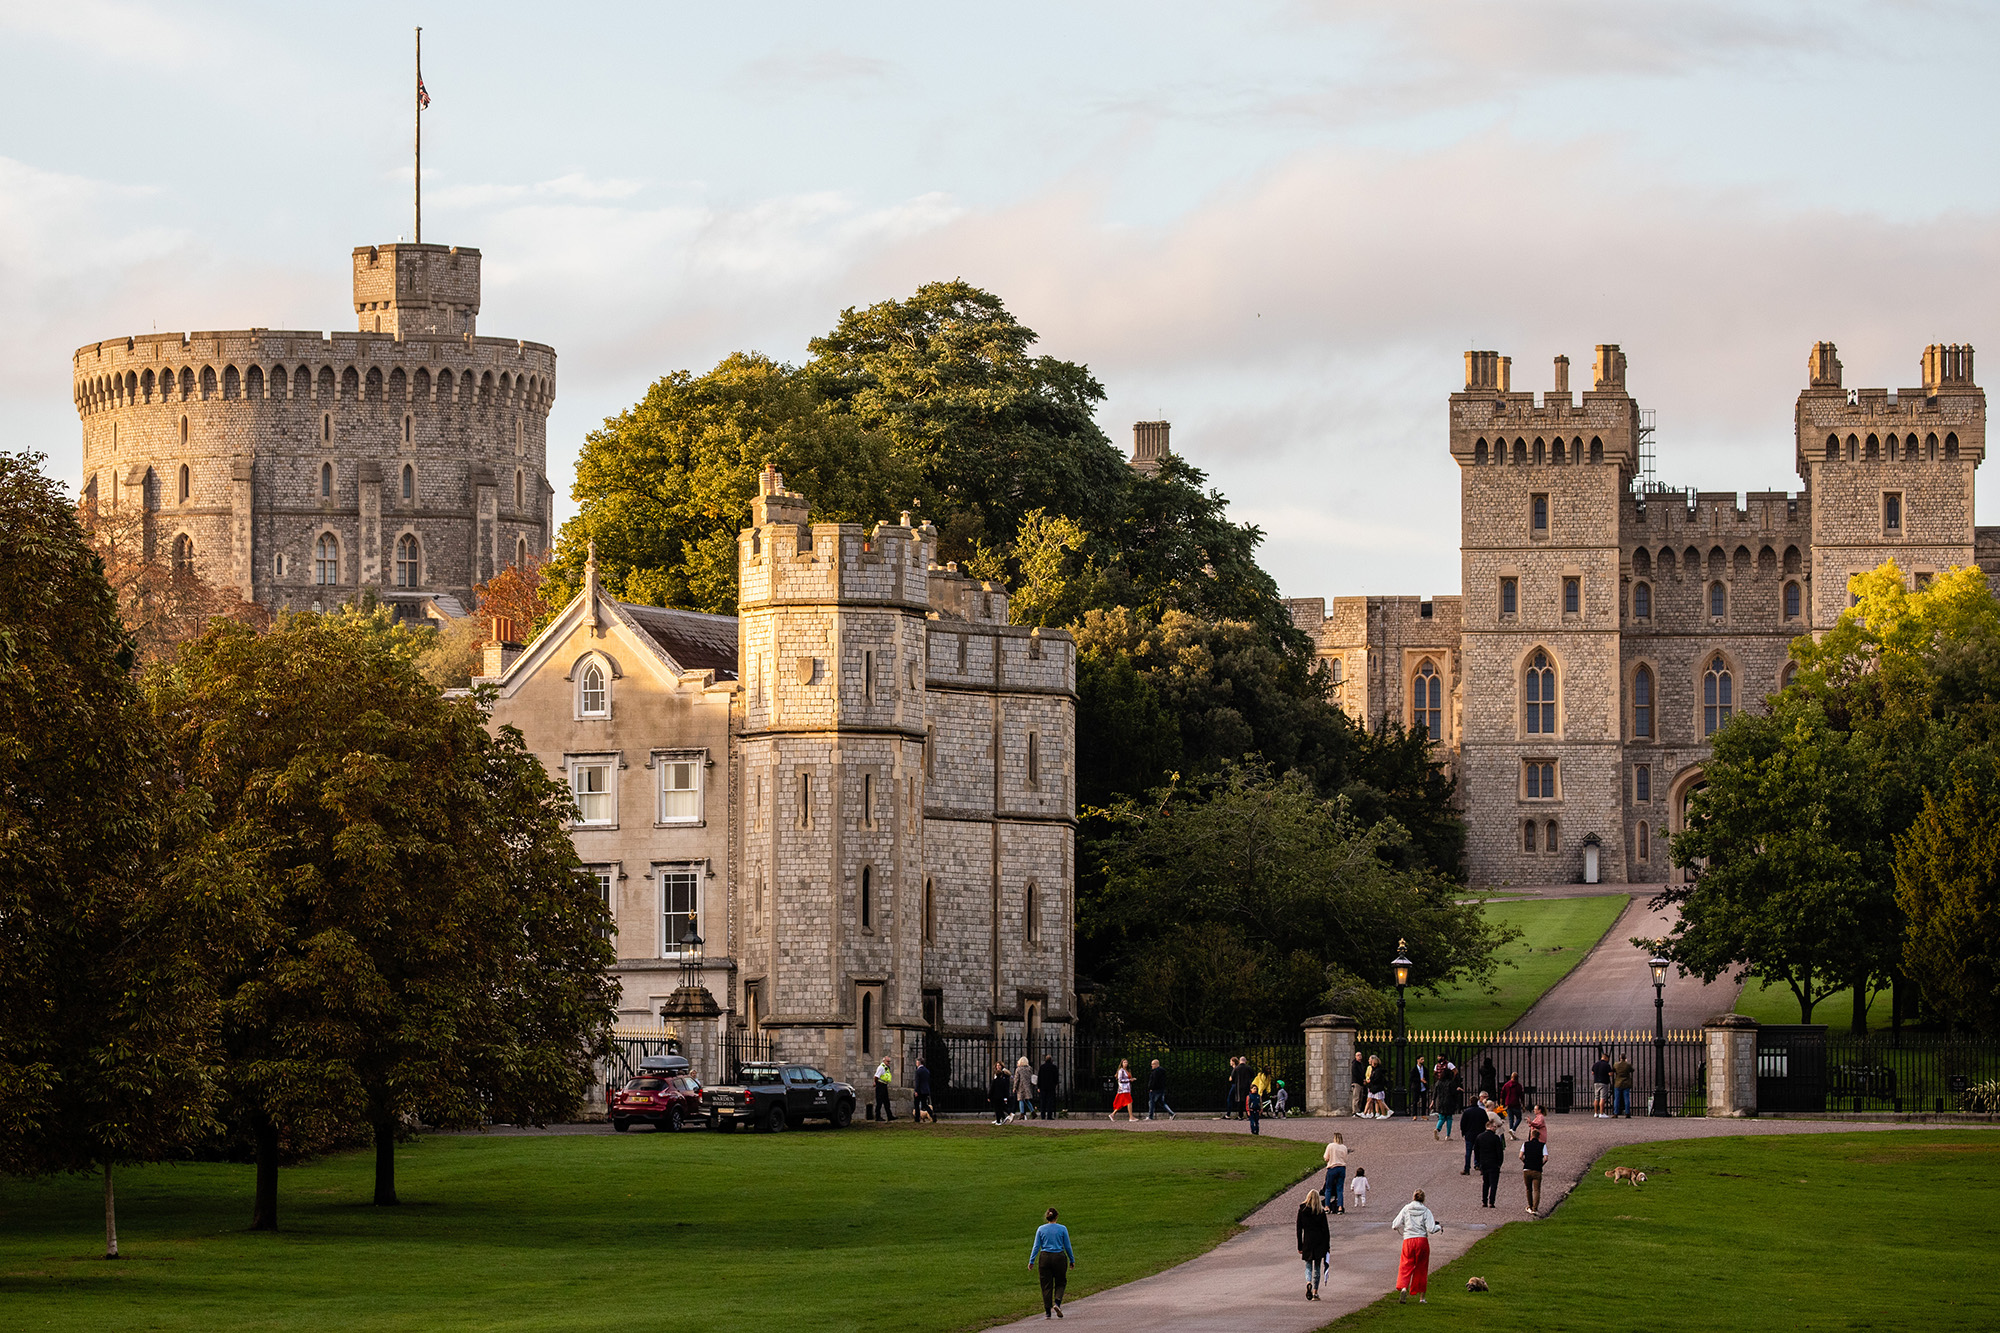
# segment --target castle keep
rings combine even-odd
[[[769,1039],[775,1051],[861,1085],[884,1054],[907,1085],[908,1034],[1028,1034],[1072,1021],[1075,650],[1067,633],[1009,625],[1006,591],[935,563],[936,531],[909,518],[869,526],[810,522],[807,502],[767,468],[738,546],[739,614],[733,618],[633,605],[603,594],[591,562],[582,592],[496,679],[493,724],[519,726],[532,750],[578,794],[575,846],[614,916],[624,1022],[679,1021],[670,1003],[693,974],[719,1005],[722,1035]],[[701,1031],[684,1030],[699,1061],[721,1064]]]
[[[537,557],[549,546],[552,491],[545,479],[545,422],[554,394],[556,352],[544,344],[476,335],[481,253],[470,248],[401,244],[358,248],[351,254],[356,333],[255,330],[128,336],[84,346],[73,357],[74,398],[83,424],[82,495],[88,502],[144,506],[147,551],[272,608],[329,608],[370,587],[406,615],[422,615],[433,598],[446,615],[472,605],[472,587],[508,565]]]
[[[2000,529],[1974,530],[1974,471],[1984,457],[1985,402],[1968,345],[1925,348],[1919,387],[1846,390],[1833,344],[1814,345],[1795,415],[1795,460],[1802,492],[1694,493],[1656,487],[1643,463],[1647,417],[1626,389],[1626,358],[1616,345],[1598,346],[1590,389],[1571,394],[1567,358],[1556,358],[1553,387],[1541,395],[1512,389],[1510,359],[1483,350],[1466,353],[1464,388],[1449,398],[1449,446],[1461,476],[1461,593],[1455,597],[1361,597],[1290,600],[1294,622],[1316,638],[1344,709],[1371,725],[1387,718],[1426,731],[1459,783],[1472,882],[1661,881],[1671,876],[1666,839],[1681,827],[1714,733],[1739,709],[1754,709],[1789,680],[1789,641],[1832,624],[1849,603],[1848,578],[1893,558],[1917,586],[1950,567],[2000,562]]]

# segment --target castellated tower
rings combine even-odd
[[[1799,394],[1796,410],[1796,467],[1812,495],[1811,624],[1817,628],[1830,627],[1849,603],[1847,579],[1892,558],[1917,583],[1946,568],[1974,565],[1974,472],[1984,456],[1985,395],[1973,378],[1974,348],[1964,345],[1931,345],[1922,354],[1920,387],[1844,390],[1835,345],[1822,341],[1809,354],[1809,386]]]
[[[468,248],[403,244],[358,248],[352,253],[355,334],[263,330],[135,335],[84,346],[73,357],[74,398],[83,424],[82,495],[101,504],[144,506],[148,549],[270,608],[331,608],[370,588],[409,617],[471,609],[473,586],[509,565],[538,557],[550,545],[552,492],[545,479],[546,420],[554,395],[556,352],[545,344],[476,336],[481,255]]]
[[[884,1054],[907,1084],[914,1034],[924,1030],[987,1036],[1071,1021],[1074,649],[1067,635],[1007,625],[1006,593],[934,567],[936,530],[903,520],[874,526],[808,522],[807,502],[767,468],[739,547],[740,788],[744,794],[737,908],[745,1025],[770,1035],[784,1058],[810,1060],[859,1084]]]
[[[1474,881],[1540,883],[1580,879],[1585,847],[1595,846],[1600,879],[1622,880],[1619,685],[1620,504],[1637,466],[1638,411],[1625,389],[1625,357],[1616,345],[1598,346],[1592,388],[1572,397],[1566,358],[1557,360],[1555,386],[1541,397],[1511,389],[1510,361],[1493,352],[1467,352],[1465,387],[1450,398],[1450,448],[1461,469],[1462,500],[1461,779]]]

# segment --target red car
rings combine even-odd
[[[662,1131],[679,1131],[687,1121],[701,1116],[702,1085],[692,1076],[687,1059],[675,1056],[647,1057],[642,1063],[639,1074],[626,1080],[622,1087],[607,1090],[607,1114],[614,1131],[625,1133],[633,1122],[650,1124]]]

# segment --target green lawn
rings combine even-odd
[[[250,1167],[182,1164],[120,1173],[121,1263],[102,1261],[101,1186],[90,1178],[0,1184],[0,1327],[11,1329],[284,1330],[693,1330],[809,1326],[817,1330],[944,1330],[983,1326],[1039,1308],[1026,1250],[1046,1206],[1060,1207],[1080,1259],[1070,1290],[1079,1295],[1160,1270],[1219,1244],[1248,1212],[1318,1164],[1315,1145],[1241,1135],[1164,1135],[965,1126],[896,1127],[786,1133],[425,1138],[399,1154],[400,1209],[370,1208],[371,1156],[343,1154],[282,1173],[280,1233],[249,1234]]]
[[[1765,1024],[1795,1025],[1800,1023],[1800,1010],[1797,998],[1784,982],[1768,983],[1754,979],[1744,984],[1735,1011]],[[1815,1002],[1812,1022],[1826,1025],[1832,1033],[1847,1033],[1852,1019],[1852,988],[1845,988]],[[1890,991],[1886,987],[1877,989],[1870,994],[1869,1022],[1872,1029],[1889,1027]]]
[[[1432,1276],[1429,1306],[1399,1306],[1393,1296],[1326,1327],[1339,1330],[1493,1327],[1551,1332],[1636,1328],[1652,1333],[1707,1333],[1725,1329],[1842,1330],[1965,1329],[2000,1327],[2000,1293],[1989,1279],[1991,1256],[2000,1242],[2000,1132],[1948,1130],[1699,1140],[1632,1146],[1605,1154],[1557,1211],[1543,1221],[1511,1223]],[[1641,1190],[1610,1183],[1600,1173],[1608,1165],[1640,1165],[1650,1176]],[[1487,1279],[1490,1293],[1468,1294],[1463,1284],[1474,1273]],[[1519,1200],[1519,1181],[1506,1181],[1504,1199]]]
[[[1474,986],[1452,987],[1435,996],[1413,994],[1408,1001],[1408,1026],[1413,1030],[1456,1029],[1490,1030],[1510,1027],[1550,988],[1565,976],[1603,936],[1630,902],[1624,895],[1489,902],[1485,910],[1489,920],[1521,928],[1523,936],[1501,952],[1504,963],[1496,975],[1498,990],[1490,995]]]

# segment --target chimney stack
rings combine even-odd
[[[1553,388],[1555,392],[1566,395],[1569,391],[1569,373],[1570,365],[1569,358],[1565,355],[1557,355],[1554,360],[1554,381]]]
[[[1839,389],[1842,383],[1842,367],[1837,357],[1835,343],[1822,341],[1814,344],[1809,355],[1809,387]],[[1928,370],[1928,354],[1925,361]]]
[[[1170,423],[1164,420],[1135,422],[1134,427],[1134,440],[1130,466],[1135,470],[1150,476],[1158,471],[1161,459],[1169,452]]]

